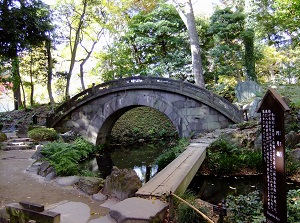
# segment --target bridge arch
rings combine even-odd
[[[80,93],[59,107],[47,120],[47,126],[57,128],[62,127],[72,129],[94,144],[104,143],[109,135],[116,121],[127,111],[135,107],[142,106],[150,107],[163,113],[171,121],[178,132],[179,136],[184,137],[188,136],[192,133],[199,133],[228,126],[231,123],[236,123],[242,120],[241,112],[233,105],[224,99],[212,93],[205,89],[200,88],[192,84],[165,78],[149,77],[134,77],[132,78],[126,78],[101,84]]]

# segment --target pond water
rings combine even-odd
[[[193,191],[196,195],[198,197],[201,199],[217,205],[219,203],[229,195],[246,195],[254,191],[259,190],[262,196],[263,186],[263,176],[261,175],[240,177],[216,177],[208,176],[196,175],[189,186],[189,190]],[[287,189],[300,189],[300,185],[295,184],[287,181]]]
[[[168,143],[160,141],[150,143],[142,143],[125,147],[119,146],[109,147],[107,151],[111,151],[98,156],[88,165],[90,170],[93,169],[103,178],[109,175],[113,166],[115,166],[121,169],[127,168],[128,169],[132,169],[136,172],[143,184],[150,180],[158,171],[158,166],[154,164],[155,160],[162,152],[168,148]],[[213,204],[218,204],[229,195],[246,195],[254,191],[259,190],[262,194],[263,186],[263,180],[262,175],[239,177],[215,177],[199,175],[196,175],[190,184],[188,189],[195,193],[197,197],[198,197]],[[300,185],[296,185],[291,183],[287,183],[287,189],[300,189]]]
[[[155,163],[155,159],[165,150],[168,148],[168,143],[161,141],[156,141],[151,143],[141,143],[133,145],[127,146],[111,146],[101,155],[95,156],[97,157],[85,164],[83,168],[91,170],[96,173],[100,175],[100,177],[104,178],[110,174],[113,166],[115,166],[121,169],[133,169],[137,174],[143,184],[150,180],[158,171],[158,167]]]

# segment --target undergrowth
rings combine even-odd
[[[90,157],[90,156],[96,152],[98,148],[92,144],[83,139],[84,138],[78,137],[73,143],[55,142],[50,142],[45,145],[41,152],[47,161],[53,166],[55,170],[57,175],[61,176],[78,175],[80,172],[79,164]]]
[[[202,168],[209,170],[210,174],[217,175],[233,175],[237,172],[245,168],[259,173],[262,171],[262,155],[260,151],[253,151],[246,148],[240,148],[231,142],[226,139],[220,138],[213,142],[207,149],[207,157],[204,163]]]
[[[243,223],[249,223],[247,222],[255,223],[259,223],[264,222],[265,216],[264,218],[263,210],[262,197],[257,190],[253,192],[246,195],[233,196],[231,195],[226,198],[228,209],[228,215],[225,220],[226,223],[238,222]],[[289,190],[287,193],[287,223],[293,223],[300,222],[300,189],[296,190]]]

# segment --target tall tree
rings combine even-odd
[[[204,88],[205,86],[203,72],[201,53],[201,51],[198,34],[197,33],[195,18],[191,0],[172,0],[172,1],[178,12],[180,16],[185,24],[187,28],[190,40],[190,47],[192,59],[193,72],[195,81],[195,84],[199,86]]]
[[[13,87],[15,103],[15,109],[18,109],[21,102],[21,95],[20,91],[21,79],[19,69],[19,53],[26,49],[29,49],[33,46],[37,46],[43,43],[47,38],[47,33],[51,31],[52,27],[50,22],[49,9],[42,1],[38,0],[0,0],[0,12],[1,16],[0,23],[0,54],[8,60],[11,60],[12,66],[13,67],[12,72]],[[23,106],[26,106],[25,102]]]
[[[70,94],[69,92],[70,88],[70,83],[73,72],[76,62],[81,61],[82,68],[86,62],[89,58],[93,50],[101,35],[102,29],[105,22],[105,14],[103,5],[101,0],[82,0],[78,1],[66,0],[62,0],[57,6],[57,16],[61,24],[63,30],[68,31],[62,34],[66,39],[70,53],[69,66],[66,77],[66,82],[65,97],[68,98]],[[79,59],[77,54],[79,50],[83,50],[85,55],[86,55],[84,59]],[[84,88],[83,78],[83,74],[81,74],[82,80],[82,87]],[[85,43],[90,44],[90,47],[84,46]],[[95,23],[99,24],[95,28]]]
[[[211,49],[210,54],[212,59],[212,63],[214,67],[216,82],[219,75],[224,75],[235,76],[238,81],[242,81],[243,71],[243,53],[242,38],[242,34],[244,30],[244,21],[245,17],[243,13],[239,12],[232,12],[230,8],[226,8],[215,11],[211,18],[211,25],[209,29],[210,33],[213,35],[214,41],[214,47]]]

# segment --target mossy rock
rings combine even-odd
[[[58,139],[59,137],[58,133],[53,129],[51,128],[46,128],[40,127],[42,128],[35,128],[29,131],[28,134],[29,137],[36,141],[53,141]]]
[[[7,135],[5,133],[1,132],[0,133],[0,142],[3,142],[7,140]]]

